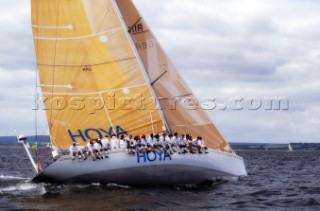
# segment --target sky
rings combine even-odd
[[[226,139],[231,142],[266,142],[277,143],[300,142],[320,142],[320,4],[319,0],[160,0],[133,0],[150,27],[193,91],[199,99],[208,98],[215,100],[216,108],[206,111]],[[30,135],[35,133],[34,98],[36,75],[36,65],[30,21],[30,1],[22,0],[0,0],[0,7],[0,120],[0,136],[15,135],[15,129],[20,133]],[[38,116],[38,133],[46,133],[46,120],[41,112]],[[269,110],[269,98],[282,99],[281,109],[274,108]]]

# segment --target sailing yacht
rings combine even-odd
[[[288,151],[291,151],[289,152],[293,151],[293,149],[290,143],[288,145]]]
[[[36,174],[34,181],[80,182],[97,182],[135,185],[146,184],[196,184],[209,180],[226,176],[242,176],[247,174],[243,159],[234,152],[207,115],[202,109],[190,109],[196,98],[161,46],[149,27],[134,5],[131,0],[32,0],[32,25],[40,85],[43,97],[52,147],[56,161],[46,167],[32,161]],[[88,158],[84,161],[72,159],[67,151],[74,142],[84,147],[91,139],[101,139],[106,135],[110,136],[153,134],[159,134],[163,132],[185,134],[203,137],[209,149],[209,154],[170,154],[166,152],[162,154],[154,152],[131,155],[124,150],[113,151],[109,154],[110,158],[97,161]],[[23,144],[24,137],[20,137]]]

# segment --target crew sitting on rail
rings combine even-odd
[[[175,153],[179,152],[177,153],[181,154],[180,145],[180,138],[178,137],[178,133],[176,133],[171,137],[171,141],[173,146],[173,150]]]
[[[94,145],[96,151],[96,155],[97,159],[103,159],[103,155],[104,149],[103,151],[103,146],[100,139],[97,139],[95,144]]]
[[[147,135],[142,135],[141,138],[141,142],[144,148],[145,153],[146,152],[150,151],[150,148],[152,152],[151,146],[147,137],[145,136]]]
[[[93,161],[97,160],[96,159],[96,158],[99,159],[100,159],[100,158],[96,156],[97,152],[97,150],[95,148],[94,140],[89,140],[91,141],[87,144],[87,148],[88,148],[87,154],[92,156]]]
[[[88,158],[86,157],[88,149],[87,146],[80,146],[77,142],[77,145],[79,149],[85,158],[84,160],[85,160]]]
[[[82,159],[82,157],[85,161],[86,159],[86,155],[85,157],[81,150],[78,146],[76,142],[73,142],[72,146],[70,148],[70,155],[71,155],[73,160],[75,160],[76,156],[77,155],[78,155],[78,159]]]
[[[114,150],[118,150],[120,147],[119,141],[114,133],[113,135],[110,142],[111,144],[111,149]]]
[[[198,150],[200,154],[202,154],[204,150],[205,154],[208,154],[208,149],[206,145],[204,140],[203,140],[201,136],[199,136],[198,139]]]
[[[182,134],[179,138],[178,133],[167,135],[165,132],[161,135],[157,134],[155,135],[151,134],[147,138],[145,135],[132,137],[130,134],[126,139],[122,134],[120,140],[121,141],[117,140],[121,146],[120,149],[127,149],[127,153],[132,154],[139,153],[152,152],[156,152],[161,154],[165,152],[172,154],[177,153],[181,154],[185,154],[189,153],[193,154],[200,153],[198,154],[208,153],[208,149],[204,141],[200,136],[195,139],[193,139],[191,135],[187,134],[187,135]]]
[[[173,145],[171,141],[172,135],[168,135],[170,136],[165,136],[165,141],[164,146],[165,144],[165,149],[168,153],[172,154],[174,153],[173,150]]]
[[[163,146],[161,142],[160,141],[160,137],[157,133],[154,137],[154,151],[155,151],[161,154],[163,153]]]
[[[128,153],[133,153],[134,155],[136,147],[136,143],[135,139],[133,139],[132,135],[130,135],[127,142],[128,146],[127,144]]]
[[[151,136],[149,136],[145,139],[146,147],[146,152],[148,152],[148,153],[153,151],[152,142],[152,140],[151,135],[152,135],[153,138],[153,134],[149,135]]]
[[[179,138],[180,140],[179,144],[181,153],[184,154],[188,153],[187,148],[187,140],[184,134],[181,134],[183,135]]]
[[[104,138],[104,139],[101,140],[102,146],[104,153],[105,157],[108,158],[109,158],[108,153],[110,149],[111,151],[111,146],[110,142],[108,138],[110,136],[106,135]]]
[[[145,144],[143,142],[143,138],[142,140],[139,136],[135,136],[134,141],[135,139],[136,144],[136,148],[137,152],[142,153],[144,153],[146,151],[145,148]]]
[[[194,144],[193,139],[191,135],[188,134],[186,135],[187,139],[187,143],[188,149],[190,153],[195,154],[194,148]]]
[[[124,135],[121,135],[120,140],[120,148],[121,150],[125,150],[127,148],[126,145],[127,144],[125,139]]]
[[[132,137],[131,135],[127,136],[125,139],[126,145],[126,149],[127,153],[130,153],[130,141]]]

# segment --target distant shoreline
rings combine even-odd
[[[246,144],[240,143],[242,144],[234,143],[230,143],[231,146],[233,150],[237,152],[246,151],[289,151],[288,148],[288,144],[255,144],[249,143],[251,144]],[[320,143],[318,144],[310,144],[302,143],[300,144],[291,144],[293,151],[320,151]],[[4,143],[6,144],[0,143],[0,148],[23,148],[23,145],[18,143]],[[39,143],[39,147],[41,148],[46,147],[47,143]]]

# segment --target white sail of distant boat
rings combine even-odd
[[[196,98],[162,48],[150,29],[133,4],[131,0],[32,0],[32,27],[40,81],[46,112],[52,147],[58,160],[45,169],[35,169],[38,173],[36,180],[72,181],[81,182],[111,182],[125,184],[152,184],[197,183],[223,176],[239,176],[247,174],[242,158],[235,154],[205,112],[201,109],[187,109],[185,99],[192,104]],[[112,151],[109,158],[94,163],[90,158],[83,162],[75,161],[68,155],[62,154],[75,142],[84,147],[91,139],[101,139],[106,135],[111,136],[152,134],[163,133],[191,134],[196,137],[201,135],[210,149],[208,154],[163,154],[154,152],[130,155],[123,150]]]
[[[289,151],[293,151],[293,149],[290,143],[288,145],[288,149]]]

